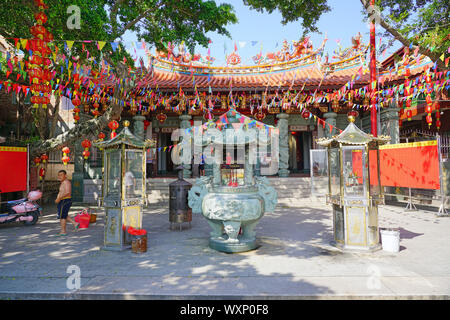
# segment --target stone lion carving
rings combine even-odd
[[[265,212],[272,212],[275,210],[277,203],[277,193],[275,189],[271,186],[267,178],[265,177],[255,177],[256,183],[258,187],[258,194],[264,199],[265,205]]]
[[[208,193],[208,187],[211,183],[211,177],[201,177],[196,180],[196,181],[195,185],[191,188],[188,194],[188,201],[189,207],[191,207],[193,213],[197,213],[201,214],[202,212],[202,203],[203,199]]]

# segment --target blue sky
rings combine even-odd
[[[236,42],[239,54],[242,58],[242,64],[246,65],[253,64],[251,58],[260,52],[262,46],[263,53],[279,51],[285,38],[290,43],[294,40],[299,40],[302,34],[301,21],[285,25],[281,24],[282,19],[281,14],[277,11],[271,14],[257,12],[244,5],[242,0],[225,0],[216,2],[220,3],[224,2],[232,4],[238,19],[238,23],[227,27],[233,39],[213,33],[207,33],[212,41],[210,47],[212,56],[216,58],[215,66],[225,65],[225,54],[230,54],[233,50]],[[334,50],[338,48],[338,40],[343,48],[351,46],[351,38],[360,31],[366,44],[369,40],[369,28],[363,20],[362,6],[359,0],[328,0],[332,10],[328,13],[323,15],[318,23],[318,27],[322,34],[310,34],[315,49],[319,47],[327,33],[328,41],[324,50],[329,53],[331,59]],[[130,43],[137,40],[133,34],[128,33],[123,39],[131,54],[135,57],[134,48]],[[401,46],[397,41],[392,48],[387,52],[385,58]],[[206,56],[208,48],[198,47],[195,52]],[[144,51],[135,45],[138,56],[145,56]],[[379,45],[379,37],[376,44]],[[258,42],[252,46],[252,42]],[[379,60],[384,58],[378,56]]]

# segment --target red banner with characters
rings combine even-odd
[[[436,190],[440,188],[440,179],[439,158],[437,140],[420,142],[386,145],[380,147],[380,177],[382,186],[405,187]],[[371,161],[370,172],[375,170],[375,163]]]
[[[8,147],[0,146],[0,193],[23,191],[27,191],[27,148],[19,147]]]

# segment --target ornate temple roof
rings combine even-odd
[[[352,122],[350,122],[346,129],[342,133],[337,136],[332,137],[331,139],[327,138],[318,139],[317,142],[318,145],[326,147],[334,143],[340,143],[344,145],[366,145],[372,142],[378,143],[380,145],[388,143],[390,140],[390,136],[384,136],[374,137],[373,135],[365,133],[361,130]]]
[[[154,55],[149,55],[153,71],[148,73],[138,82],[140,87],[157,88],[161,91],[172,91],[194,89],[219,91],[236,90],[270,90],[291,88],[295,90],[302,89],[306,90],[313,89],[334,89],[339,88],[352,80],[355,87],[366,85],[370,82],[369,66],[366,57],[369,47],[361,42],[361,34],[352,38],[353,46],[344,50],[340,48],[334,52],[333,61],[329,62],[328,54],[324,56],[324,47],[327,40],[324,40],[320,48],[314,51],[308,38],[294,43],[292,52],[290,51],[286,41],[279,52],[253,57],[255,64],[250,66],[241,66],[241,59],[236,50],[227,58],[227,66],[217,67],[210,65],[213,58],[196,55],[192,56],[184,51],[182,46],[176,54],[174,46],[169,46],[167,53],[158,52]],[[404,80],[404,65],[400,62],[395,68],[379,62],[379,66],[387,66],[385,70],[380,70],[380,75],[389,81]],[[408,65],[411,76],[422,73],[426,66],[430,66],[431,61],[420,54],[418,58],[408,59]]]
[[[130,146],[136,148],[146,148],[155,147],[156,144],[154,140],[143,140],[137,137],[128,129],[129,123],[125,123],[123,128],[121,132],[116,135],[116,137],[106,141],[95,141],[93,144],[95,147],[108,149],[116,146],[123,145]]]

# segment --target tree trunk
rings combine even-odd
[[[51,119],[51,123],[49,133],[49,138],[50,138],[54,137],[58,120],[59,115],[59,111],[60,103],[61,99],[59,95],[57,95],[55,101],[55,105],[53,109],[53,113]]]
[[[123,91],[120,90],[120,86],[116,85],[114,90],[113,101],[109,107],[102,116],[78,124],[71,129],[55,137],[45,140],[39,141],[31,146],[30,151],[32,159],[35,156],[43,154],[58,148],[60,146],[73,143],[84,136],[91,135],[97,136],[100,131],[107,126],[111,120],[120,118],[123,108],[120,103],[115,103],[116,99],[126,96],[129,89],[129,87],[123,87]],[[128,69],[126,65],[122,63],[117,63],[117,74],[119,78],[125,78],[128,74]],[[56,112],[55,117],[59,116]]]

